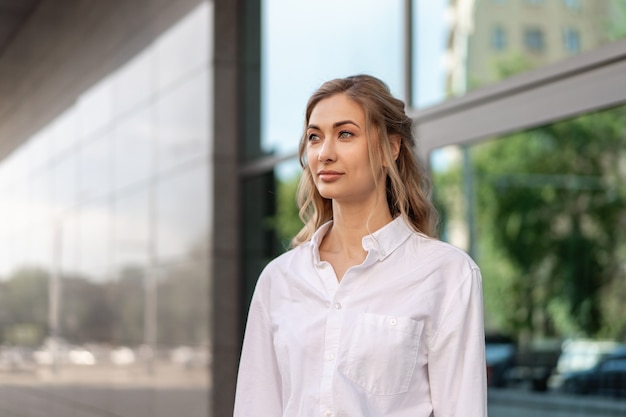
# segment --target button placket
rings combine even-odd
[[[327,312],[323,365],[321,386],[320,387],[320,395],[322,415],[333,416],[334,400],[332,390],[332,385],[336,367],[336,361],[343,318],[342,304],[336,298],[330,300]]]

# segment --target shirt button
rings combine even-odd
[[[343,308],[342,307],[341,303],[338,302],[334,304],[335,309],[339,310],[339,309]]]
[[[326,357],[327,360],[330,361],[334,360],[335,356],[334,354],[328,354]]]
[[[325,411],[324,414],[325,417],[331,417],[332,415],[332,410],[329,409]]]
[[[390,319],[388,323],[389,323],[390,326],[395,326],[397,324],[397,320],[395,318],[391,318],[393,319]]]

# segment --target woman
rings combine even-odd
[[[293,240],[294,248],[272,261],[260,275],[250,308],[240,366],[235,405],[235,417],[321,416],[486,417],[486,380],[481,278],[479,269],[465,253],[434,238],[435,211],[429,201],[427,181],[413,154],[414,142],[403,102],[394,98],[385,84],[372,76],[361,75],[325,82],[307,103],[305,131],[298,148],[303,171],[298,196],[301,217],[306,225]]]

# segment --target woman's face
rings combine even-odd
[[[313,109],[310,116],[306,134],[307,144],[306,152],[308,165],[317,189],[322,197],[340,202],[364,202],[374,199],[379,187],[384,187],[382,167],[377,167],[375,172],[379,172],[378,183],[374,179],[368,152],[368,144],[365,128],[366,122],[364,108],[344,94],[340,93],[321,100]],[[377,138],[373,137],[371,142],[376,144]]]

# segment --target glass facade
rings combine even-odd
[[[503,98],[501,106],[518,109],[520,122],[509,121],[509,134],[482,137],[479,144],[432,149],[428,137],[419,137],[428,144],[428,159],[435,188],[433,198],[442,215],[441,238],[469,251],[483,269],[486,313],[490,416],[532,415],[553,416],[619,415],[626,412],[626,403],[613,401],[608,388],[585,397],[563,382],[563,363],[580,339],[591,340],[587,352],[624,343],[623,298],[625,235],[621,231],[624,220],[624,190],[617,184],[624,180],[624,108],[618,107],[565,119],[555,118],[547,124],[520,130],[527,115]],[[515,75],[557,63],[613,43],[626,35],[621,26],[622,1],[512,1],[477,0],[473,2],[413,2],[413,88],[411,101],[416,108],[418,124],[430,122],[430,105],[505,81]],[[297,161],[286,158],[274,165],[273,183],[264,185],[275,197],[264,218],[273,239],[250,272],[251,280],[269,258],[283,252],[289,239],[299,228],[294,197],[298,174]],[[272,118],[271,114],[283,107],[272,101],[264,102],[263,141],[267,144],[282,137],[288,145],[276,145],[277,154],[293,155],[300,130],[294,119],[301,123],[306,98],[319,83],[305,89],[292,85],[292,97],[303,91],[302,105]],[[271,80],[282,72],[276,68],[291,59],[276,53],[263,54],[265,100],[277,93]],[[464,120],[469,130],[496,116],[484,111]],[[324,47],[322,32],[334,29],[332,25],[320,18],[312,35]],[[306,68],[322,81],[335,75],[325,67]],[[264,22],[275,22],[277,1],[268,1]],[[387,79],[396,95],[405,86],[391,73]],[[333,62],[332,45],[326,54],[317,54],[315,62]],[[349,72],[367,72],[371,69],[356,60]],[[273,130],[293,124],[288,133],[273,135]],[[266,46],[268,51],[282,43],[278,40]],[[394,21],[400,26],[403,12],[399,11]],[[385,74],[377,68],[371,72],[385,79]],[[491,358],[505,356],[501,364]],[[250,189],[259,190],[250,178]],[[446,103],[441,103],[442,113],[446,113]],[[294,80],[310,80],[309,75]],[[381,60],[390,55],[380,52]],[[594,364],[603,357],[596,354]],[[353,49],[361,43],[353,41]]]
[[[210,320],[209,252],[212,186],[208,155],[212,148],[209,120],[213,100],[210,37],[212,23],[208,3],[204,3],[158,37],[132,59],[82,94],[73,106],[22,145],[0,164],[0,326],[0,385],[22,382],[28,385],[55,384],[58,410],[49,415],[77,415],[172,416],[205,416],[209,414]],[[37,398],[36,391],[23,390],[12,399],[1,389],[0,414],[20,408]],[[89,407],[80,402],[68,402],[75,395],[110,399],[111,403]]]
[[[626,329],[624,304],[626,271],[624,256],[626,252],[626,140],[626,107],[621,106],[482,141],[462,148],[449,147],[447,164],[438,166],[433,173],[435,200],[442,215],[442,237],[470,251],[481,267],[483,276],[488,354],[491,415],[508,415],[513,412],[538,412],[546,416],[575,415],[618,415],[626,411],[626,404],[613,399],[624,394],[626,375],[622,370],[602,372],[604,361],[623,361]],[[516,405],[506,405],[513,398],[520,402]]]

